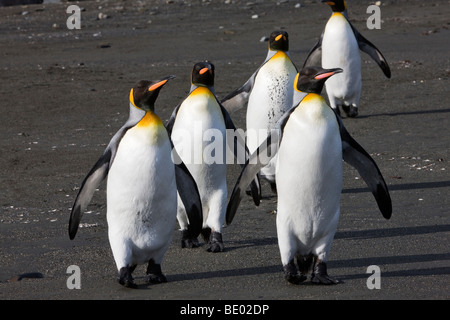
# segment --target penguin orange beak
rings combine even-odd
[[[148,89],[149,93],[151,91],[153,91],[161,87],[167,83],[167,81],[172,79],[175,78],[175,75],[171,75],[162,79],[158,82],[149,87]]]
[[[167,80],[163,80],[155,84],[154,84],[148,88],[148,91],[153,91],[158,88],[164,85],[168,80],[166,79]]]
[[[331,6],[335,5],[335,2],[331,1],[330,1],[324,0],[326,1],[321,1]]]
[[[314,79],[317,80],[318,80],[322,79],[327,78],[335,74],[343,72],[343,70],[339,68],[335,68],[337,69],[325,70],[329,72],[326,72],[316,75]]]
[[[210,69],[206,67],[202,69],[199,71],[199,74],[202,75],[208,71]]]

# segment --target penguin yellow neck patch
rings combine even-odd
[[[345,19],[344,15],[340,12],[333,12],[332,16],[330,17],[335,18],[343,18]]]
[[[283,58],[287,58],[288,57],[286,53],[282,51],[278,51],[272,58],[273,59]]]
[[[302,103],[307,103],[311,102],[316,99],[323,100],[323,99],[319,94],[313,93],[309,93],[303,98]]]
[[[160,126],[162,125],[162,121],[161,120],[156,114],[151,111],[146,111],[145,115],[144,116],[139,122],[136,126],[136,127],[143,128],[155,126]]]
[[[212,95],[212,92],[208,89],[210,88],[204,87],[198,86],[200,87],[198,87],[193,91],[192,91],[191,95]]]

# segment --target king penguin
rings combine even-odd
[[[360,34],[348,19],[346,4],[344,0],[321,0],[330,6],[333,12],[327,23],[319,41],[311,50],[303,66],[313,66],[320,65],[324,68],[338,67],[343,69],[342,73],[331,78],[327,82],[325,87],[330,104],[332,108],[340,112],[339,106],[344,110],[348,117],[356,117],[358,114],[358,107],[362,88],[361,61],[360,50],[368,54],[379,66],[387,78],[391,77],[390,69],[386,60],[380,51],[370,42]]]
[[[188,208],[192,233],[199,233],[201,229],[202,211],[198,190],[195,182],[184,164],[174,165],[172,158],[172,144],[160,118],[155,113],[155,102],[160,90],[174,75],[155,81],[141,81],[132,88],[129,95],[130,107],[129,119],[113,137],[103,154],[83,181],[73,206],[69,223],[69,238],[74,239],[83,213],[90,201],[96,188],[107,176],[107,217],[109,241],[118,271],[118,282],[127,287],[136,288],[132,273],[137,265],[147,263],[146,283],[158,283],[168,281],[161,270],[161,262],[170,244],[176,222],[177,204],[177,188]]]
[[[203,207],[203,226],[202,235],[208,243],[206,249],[210,252],[220,252],[224,250],[224,246],[222,238],[222,228],[224,223],[227,203],[227,183],[226,178],[227,172],[226,147],[230,141],[227,141],[227,130],[235,131],[236,129],[229,114],[216,98],[214,88],[215,67],[212,63],[206,61],[195,64],[191,74],[191,87],[188,95],[174,110],[166,126],[169,133],[173,139],[175,148],[180,158],[186,165],[197,183],[199,190]],[[184,206],[179,204],[177,217],[182,233],[181,247],[191,248],[200,246],[196,235],[191,233],[187,228],[189,221]]]
[[[251,155],[233,190],[227,210],[227,224],[231,222],[249,180],[262,165],[257,158],[269,147],[271,153],[277,152],[276,181],[278,188],[278,198],[276,222],[278,242],[285,278],[289,283],[298,284],[306,280],[309,269],[313,267],[311,282],[319,284],[335,284],[339,281],[329,276],[327,270],[327,262],[331,245],[337,228],[340,212],[340,196],[342,189],[343,171],[342,158],[356,168],[370,188],[384,217],[389,220],[392,210],[391,201],[387,187],[379,169],[374,161],[366,151],[349,135],[340,118],[326,103],[324,99],[319,95],[326,80],[332,76],[341,72],[341,68],[325,69],[318,67],[306,67],[296,76],[294,101],[300,101],[280,119],[277,130]]]
[[[247,103],[246,124],[246,142],[250,153],[254,152],[261,143],[268,135],[282,115],[292,107],[293,85],[295,77],[298,71],[291,59],[289,52],[289,37],[287,31],[273,31],[269,38],[269,46],[267,56],[263,63],[252,75],[245,84],[225,97],[221,102],[230,113],[240,108]],[[276,193],[275,174],[275,158],[261,169],[260,176],[269,182],[274,193]]]

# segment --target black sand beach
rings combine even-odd
[[[267,52],[267,43],[259,40],[280,28],[290,34],[290,53],[297,66],[301,67],[309,51],[316,42],[330,14],[329,6],[316,1],[106,1],[102,0],[0,7],[0,186],[0,299],[48,300],[52,299],[247,300],[309,300],[317,299],[362,300],[418,299],[443,300],[450,299],[450,166],[449,81],[450,69],[449,1],[381,1],[381,29],[368,30],[366,7],[374,1],[347,1],[350,20],[359,31],[382,51],[391,68],[393,78],[387,79],[370,57],[362,53],[363,88],[358,118],[343,118],[348,131],[375,159],[390,189],[393,205],[391,220],[383,219],[370,192],[355,170],[345,163],[340,221],[328,262],[329,273],[343,282],[335,286],[289,285],[283,278],[275,226],[276,199],[267,184],[263,184],[264,197],[260,206],[256,208],[250,198],[244,199],[232,224],[224,229],[225,252],[213,254],[199,249],[181,249],[178,230],[161,266],[169,282],[157,285],[144,285],[145,266],[138,267],[134,273],[138,290],[126,289],[116,282],[117,272],[107,238],[105,182],[95,195],[83,219],[75,241],[69,240],[67,229],[70,210],[82,180],[101,154],[112,136],[128,118],[128,96],[130,88],[141,79],[157,79],[170,74],[178,76],[161,91],[155,110],[166,122],[174,108],[188,94],[192,65],[207,58],[216,65],[216,95],[221,98],[244,83],[263,61]],[[69,30],[66,26],[68,4],[81,6],[81,30]],[[67,267],[78,265],[81,271],[81,289],[67,289]],[[372,265],[380,266],[381,289],[369,289],[367,268]],[[229,193],[240,171],[239,165],[229,165]],[[231,115],[237,127],[245,128],[245,113],[243,109]]]

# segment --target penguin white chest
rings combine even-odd
[[[345,17],[340,13],[334,13],[326,25],[322,41],[322,68],[342,68],[343,72],[334,76],[327,80],[326,86],[327,92],[331,93],[336,97],[342,99],[350,99],[360,90],[361,84],[361,59],[358,44],[352,29]]]
[[[139,124],[128,130],[120,142],[112,165],[108,174],[107,189],[107,216],[110,239],[113,238],[115,243],[131,241],[133,245],[144,250],[149,250],[163,246],[171,235],[176,220],[177,194],[174,165],[171,159],[171,147],[166,130],[161,123],[152,123],[151,115],[146,115]]]
[[[284,129],[282,141],[278,153],[277,172],[276,177],[278,192],[278,203],[277,224],[291,230],[295,238],[300,240],[305,252],[311,252],[318,240],[329,234],[333,235],[336,228],[339,214],[339,205],[342,186],[342,148],[337,121],[333,112],[318,95],[309,94],[292,114]]]
[[[267,62],[263,65],[256,76],[254,85],[249,99],[247,113],[247,130],[252,129],[272,129],[283,113],[292,108],[293,85],[297,71],[287,54],[283,52],[278,52]]]
[[[184,163],[191,169],[193,164],[199,165],[206,164],[225,164],[226,127],[220,107],[211,91],[204,87],[197,87],[180,106],[172,131],[172,139],[176,149]]]

